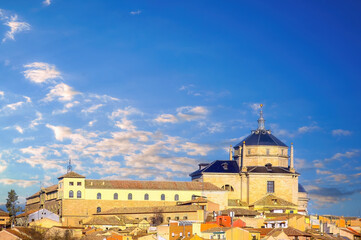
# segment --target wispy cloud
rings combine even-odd
[[[55,65],[52,65],[47,63],[41,62],[34,62],[23,66],[28,69],[23,72],[26,79],[30,80],[31,82],[38,83],[43,83],[54,82],[54,79],[58,79],[62,78],[60,73],[57,69],[56,71]]]
[[[312,126],[303,126],[299,128],[298,127],[298,132],[302,134],[307,133],[313,132],[320,129],[321,128],[315,125],[310,125]]]
[[[333,157],[327,158],[326,157],[325,162],[335,161],[337,160],[341,160],[347,158],[352,158],[356,156],[358,156],[360,151],[358,150],[354,150],[352,151],[348,151],[344,153],[337,153],[332,156]]]
[[[73,88],[68,85],[64,83],[60,83],[53,87],[52,86],[50,91],[43,100],[47,102],[55,100],[63,101],[72,101],[74,97],[75,96],[81,93],[74,90],[73,89]]]
[[[4,179],[0,179],[0,183],[6,185],[14,185],[14,184],[24,188],[29,187],[38,183],[38,181],[32,180],[26,180],[10,179],[6,178]]]
[[[44,0],[43,3],[43,5],[48,6],[51,4],[51,0]]]
[[[161,123],[175,123],[179,121],[177,117],[171,114],[162,114],[158,116],[155,120],[156,122]]]
[[[4,25],[8,26],[10,29],[10,30],[6,32],[5,36],[2,40],[2,42],[6,42],[5,41],[10,39],[12,40],[15,40],[15,34],[25,31],[30,30],[30,24],[27,23],[22,21],[19,21],[17,15],[7,16],[5,14],[3,10],[0,14],[1,14],[0,19],[5,20],[5,21]]]
[[[101,107],[105,105],[102,104],[96,104],[98,105],[93,105],[90,107],[86,109],[84,109],[80,112],[87,113],[92,113],[94,112]]]
[[[186,121],[194,121],[198,120],[203,119],[209,114],[209,110],[206,107],[202,106],[184,106],[176,109],[177,113],[176,115],[170,114],[162,114],[153,120],[158,123],[174,123]]]
[[[330,171],[325,170],[321,170],[317,169],[316,172],[318,174],[325,175],[329,175],[333,173]]]
[[[353,133],[352,132],[348,130],[338,129],[334,129],[336,130],[332,130],[332,135],[335,136],[349,136]]]
[[[133,15],[139,15],[143,12],[141,10],[137,10],[135,11],[131,11],[130,14]]]

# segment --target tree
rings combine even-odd
[[[15,190],[11,189],[9,193],[8,191],[8,196],[7,200],[6,207],[9,213],[10,218],[10,222],[12,226],[15,222],[16,213],[22,211],[21,207],[16,205],[20,202],[18,202],[18,197],[15,191]]]
[[[164,217],[162,212],[163,211],[157,208],[154,209],[154,214],[151,218],[150,220],[152,225],[155,226],[157,226],[164,222]]]

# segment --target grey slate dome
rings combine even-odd
[[[307,193],[307,192],[303,186],[299,183],[298,186],[298,192],[302,192]]]
[[[287,147],[287,145],[273,135],[271,133],[269,130],[260,130],[262,131],[256,130],[258,131],[252,131],[252,134],[247,137],[235,146],[235,148],[242,146],[242,145],[244,141],[246,145],[263,145],[276,146],[280,146]]]
[[[263,117],[263,112],[262,107],[263,109],[263,104],[261,104],[260,107],[260,116],[258,120],[258,126],[257,130],[253,130],[251,134],[239,143],[234,147],[236,149],[243,145],[243,141],[247,145],[260,145],[277,146],[288,147],[284,143],[274,136],[272,135],[270,130],[266,130],[265,127],[265,120]]]

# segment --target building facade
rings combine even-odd
[[[281,201],[288,204],[283,204],[284,210],[288,209],[306,214],[308,200],[307,193],[302,186],[298,183],[299,174],[294,167],[293,143],[290,148],[273,135],[270,130],[265,130],[265,122],[261,105],[260,116],[258,120],[258,129],[251,131],[251,134],[231,149],[229,160],[217,160],[211,163],[205,163],[199,164],[199,169],[191,174],[192,181],[199,182],[208,182],[228,191],[228,207],[241,207],[248,208],[251,206],[256,206],[259,201],[266,198],[270,198],[271,204],[264,211],[272,211],[271,207]],[[263,211],[259,207],[257,210]]]

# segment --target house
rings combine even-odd
[[[2,227],[6,227],[10,222],[10,218],[9,213],[6,212],[0,209],[0,228]]]
[[[235,227],[228,229],[226,232],[226,239],[245,240],[260,240],[260,232],[256,230],[251,229],[247,229],[236,227]]]
[[[2,229],[4,230],[0,231],[0,239],[3,240],[35,240],[42,239],[42,238],[41,234],[30,228],[20,227],[13,227],[15,228],[6,229]]]
[[[290,240],[290,239],[285,233],[282,229],[281,231],[274,231],[270,234],[266,236],[263,240]]]
[[[349,228],[340,228],[340,235],[341,237],[345,237],[351,240],[361,240],[361,234],[353,229],[348,227]]]
[[[277,236],[279,232],[283,232],[287,235],[290,240],[311,240],[312,235],[308,233],[301,231],[291,227],[287,227],[289,228],[275,228],[266,235],[269,236]]]
[[[157,227],[157,234],[163,238],[167,240],[175,240],[179,238],[190,237],[192,234],[192,226],[193,222],[189,221],[172,221],[167,225],[161,225]]]
[[[201,232],[201,237],[207,239],[226,239],[226,231],[232,228],[228,227],[214,227]]]

